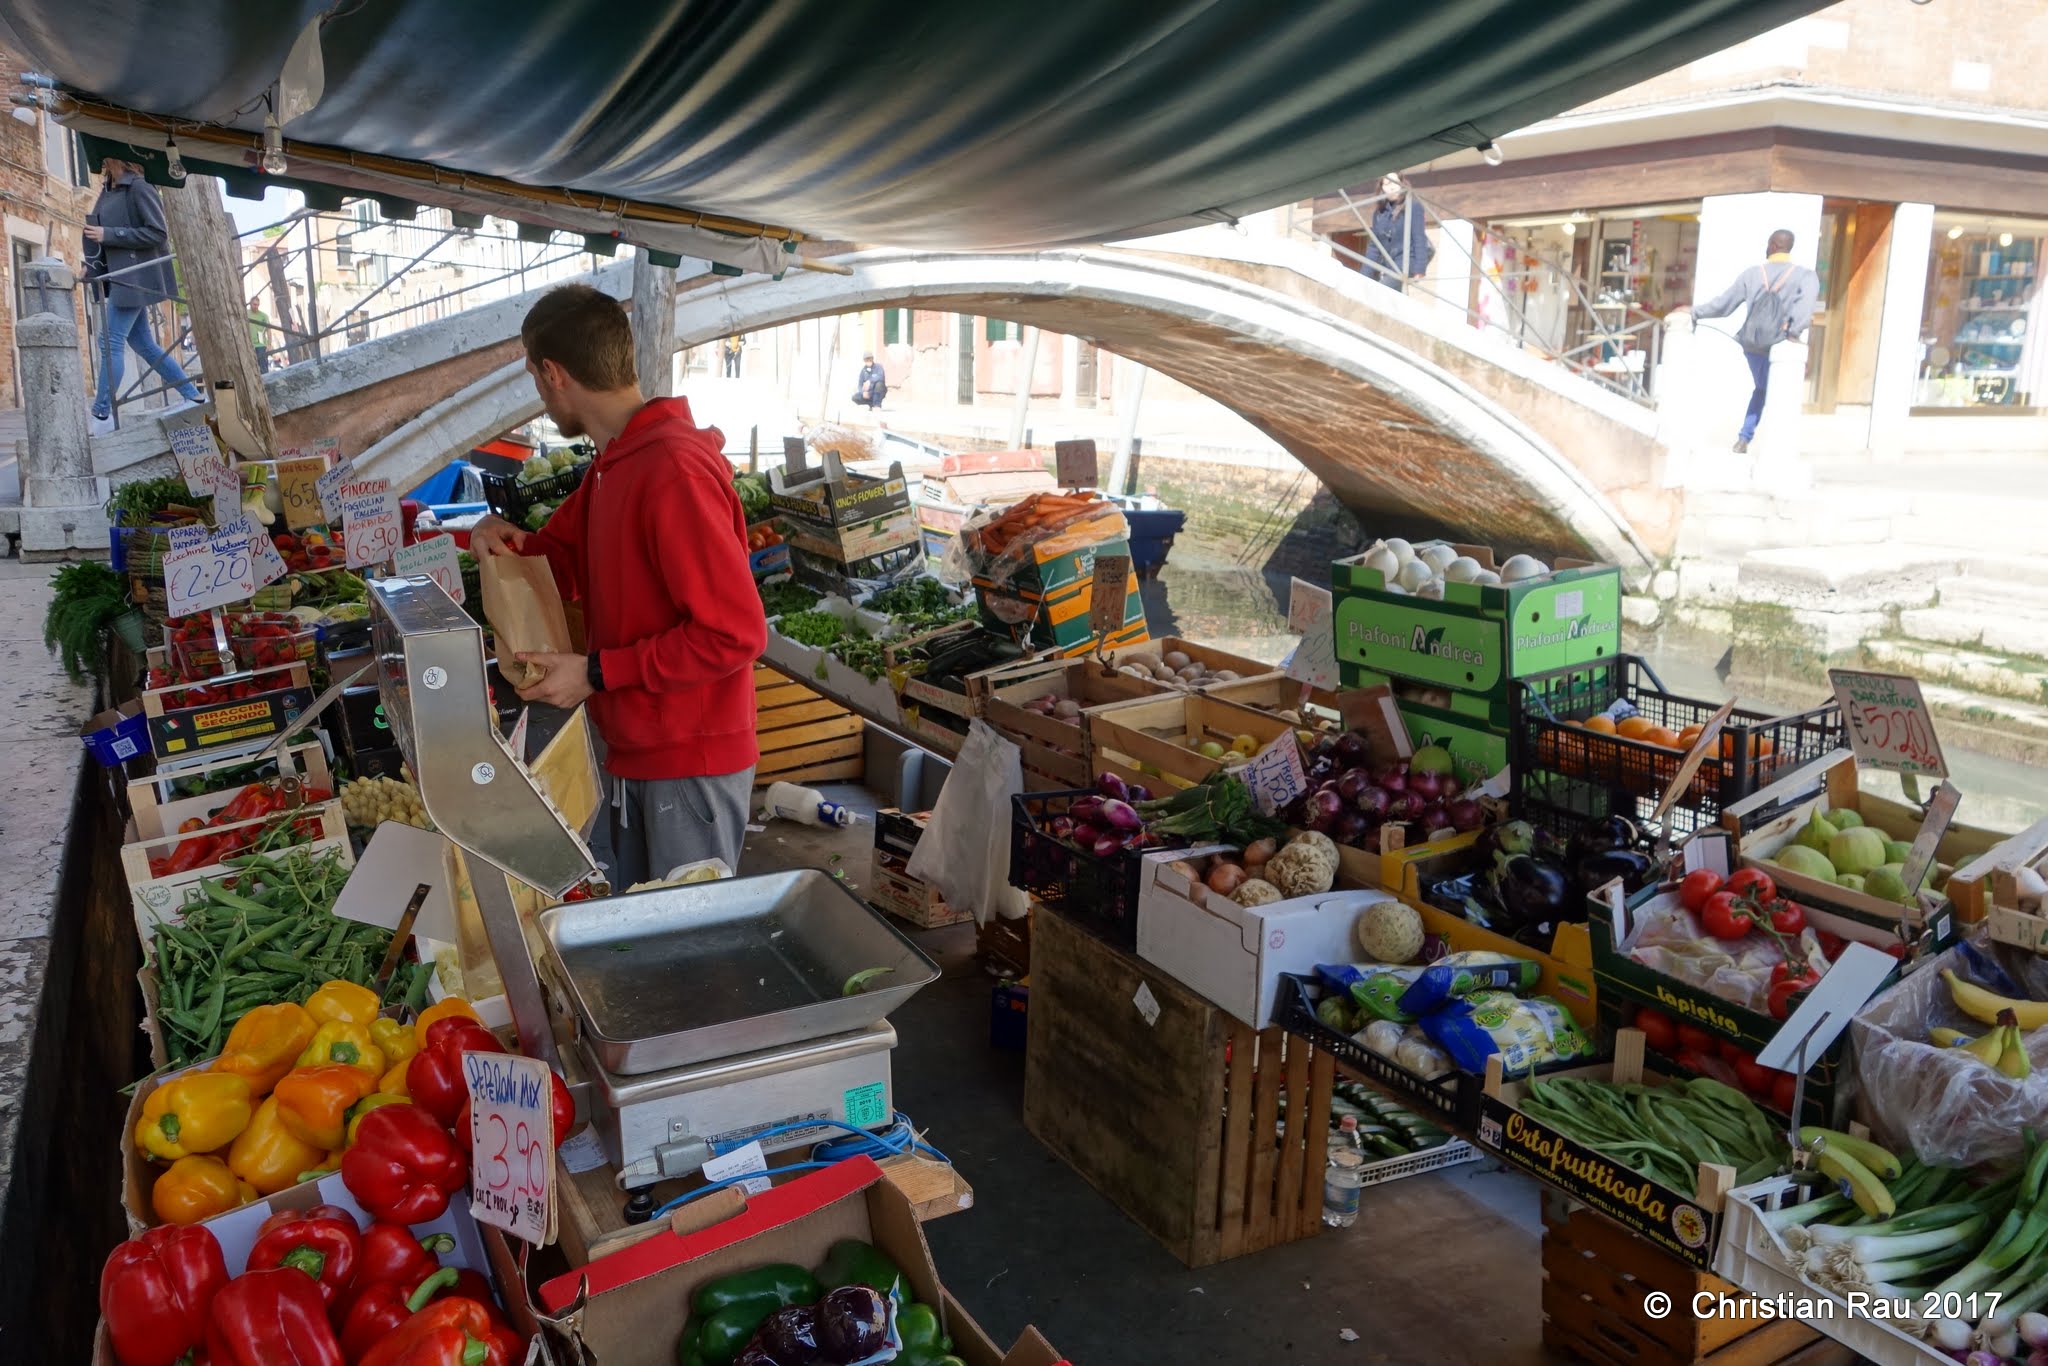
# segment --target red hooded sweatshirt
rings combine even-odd
[[[582,599],[588,648],[600,653],[605,688],[588,700],[592,720],[607,746],[606,768],[620,778],[644,780],[723,775],[744,770],[757,762],[752,668],[765,643],[766,624],[749,568],[744,517],[718,431],[695,426],[686,399],[648,401],[601,453],[581,485],[525,543],[524,554],[546,556],[565,597]]]

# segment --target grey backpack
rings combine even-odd
[[[1785,296],[1779,292],[1798,266],[1787,262],[1776,280],[1772,280],[1767,267],[1761,267],[1766,288],[1749,302],[1744,320],[1735,338],[1744,350],[1754,352],[1768,352],[1773,345],[1789,336],[1791,331],[1791,318],[1786,306]]]

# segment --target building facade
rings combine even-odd
[[[5,289],[0,291],[0,407],[20,407],[19,358],[15,345],[15,323],[25,312],[24,266],[38,258],[57,257],[78,272],[84,266],[82,229],[97,193],[94,177],[84,164],[76,137],[42,111],[15,106],[0,121],[0,231],[4,231],[6,251],[0,267],[5,273]],[[16,90],[25,67],[19,55],[0,47],[0,90]],[[80,290],[79,334],[82,348],[90,348],[91,325]]]

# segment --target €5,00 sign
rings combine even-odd
[[[470,1100],[472,1173],[472,1211],[476,1218],[539,1245],[554,1237],[554,1208],[551,1182],[555,1147],[552,1129],[553,1084],[547,1065],[537,1060],[506,1053],[466,1052],[461,1057]]]

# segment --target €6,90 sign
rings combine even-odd
[[[538,1060],[505,1053],[464,1052],[462,1060],[470,1101],[472,1173],[472,1211],[476,1218],[539,1245],[553,1237],[554,1210],[550,1177],[553,1169],[554,1137],[552,1130],[553,1083],[546,1065]]]
[[[342,528],[346,543],[348,568],[359,568],[377,565],[389,560],[402,543],[403,531],[398,499],[383,479],[374,479],[344,488],[342,496]]]

